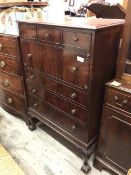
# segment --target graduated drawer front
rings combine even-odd
[[[76,86],[84,90],[85,86],[87,86],[88,88],[90,73],[90,58],[88,58],[88,53],[81,50],[70,49],[66,48],[61,48],[46,44],[41,43],[41,44],[27,40],[27,41],[22,42],[22,49],[25,67],[26,68],[36,70],[45,74],[61,80],[71,84],[72,86]],[[83,62],[77,60],[80,56],[82,58]]]
[[[74,102],[79,103],[79,104],[85,106],[83,107],[88,107],[88,94],[86,93],[81,92],[75,89],[64,84],[64,85],[57,81],[53,79],[51,79],[48,77],[43,76],[38,73],[30,71],[26,71],[27,81],[29,89],[32,90],[34,89],[35,93],[36,95],[38,92],[36,88],[36,91],[35,91],[35,86],[37,85],[34,85],[39,83],[37,82],[39,82],[41,86],[47,88],[47,89],[52,91],[71,100]]]
[[[18,49],[17,38],[9,37],[2,35],[0,35],[0,53],[3,54],[8,55],[13,57],[17,57],[18,55]]]
[[[21,70],[19,60],[14,60],[4,56],[5,55],[0,55],[0,70],[11,74],[17,75],[21,75]]]
[[[72,29],[73,30],[69,29],[71,30],[63,30],[63,44],[68,46],[75,47],[83,49],[90,50],[91,46],[91,38],[92,40],[91,35],[90,33],[83,33],[80,31],[75,31]]]
[[[38,38],[42,40],[54,43],[59,44],[60,42],[60,30],[59,29],[49,28],[48,28],[44,26],[45,27],[38,26],[37,28],[38,34]]]
[[[21,78],[22,77],[17,77],[12,75],[8,75],[10,74],[0,72],[0,86],[9,90],[18,94],[23,95],[24,94],[23,87],[23,82]]]
[[[48,104],[40,99],[36,98],[37,97],[30,96],[29,99],[29,106],[43,115],[43,119],[44,118],[54,121],[53,122],[58,124],[58,125],[74,135],[75,136],[79,138],[81,140],[85,142],[86,140],[87,132],[87,128],[79,123],[70,118],[65,114],[61,112],[56,110],[53,108]],[[33,105],[36,104],[37,101],[37,105]]]
[[[59,110],[63,111],[63,112],[68,114],[71,117],[76,119],[85,124],[87,124],[88,117],[87,110],[82,108],[75,104],[69,101],[68,101],[61,97],[56,95],[56,94],[51,93],[43,88],[43,87],[36,86],[36,87],[30,90],[29,88],[28,90],[32,96],[33,95],[34,95],[40,98],[44,101],[48,103]],[[34,93],[34,89],[36,90]],[[36,102],[37,104],[37,101]]]
[[[37,28],[36,25],[30,24],[19,23],[19,32],[21,37],[24,38],[28,38],[26,37],[32,38],[36,38],[37,37],[37,33],[35,32],[37,32]]]
[[[1,103],[3,103],[10,107],[16,111],[21,112],[19,113],[23,113],[27,112],[25,110],[25,99],[21,97],[14,94],[15,93],[10,92],[7,90],[0,88],[0,95],[1,93],[0,99]]]
[[[121,110],[123,110],[129,113],[131,113],[131,95],[129,96],[126,95],[120,92],[117,92],[110,89],[108,89],[107,97],[106,102],[108,104],[118,108]]]

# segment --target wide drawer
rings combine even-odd
[[[25,99],[19,96],[18,96],[15,94],[11,92],[4,89],[0,88],[0,95],[1,93],[0,99],[1,103],[4,103],[5,104],[16,111],[22,113],[26,113],[26,108]]]
[[[131,113],[131,96],[128,96],[123,93],[117,92],[113,90],[109,89],[108,90],[106,102],[108,104],[118,108],[121,110],[123,110],[127,112]]]
[[[56,123],[61,127],[63,128],[74,135],[75,136],[79,138],[81,140],[85,142],[86,140],[87,132],[87,128],[79,123],[70,118],[65,114],[60,111],[58,111],[53,108],[48,104],[40,99],[36,98],[37,97],[30,96],[29,99],[30,99],[29,102],[29,106],[43,115],[43,119],[44,118],[51,120]],[[37,106],[36,104],[37,101]]]
[[[12,75],[8,75],[10,74],[0,72],[0,86],[5,88],[9,90],[18,94],[23,95],[24,94],[23,87],[23,79],[22,81],[21,77],[17,77]]]
[[[88,53],[81,50],[80,50],[65,48],[64,49],[59,47],[41,43],[33,42],[28,40],[23,42],[22,43],[22,49],[24,62],[25,68],[26,68],[38,71],[43,73],[49,76],[59,79],[64,82],[71,84],[71,86],[76,86],[84,90],[85,86],[86,87],[88,88],[90,73],[90,58],[88,58]]]
[[[59,44],[60,42],[60,30],[59,29],[49,28],[48,26],[48,28],[44,26],[45,27],[40,26],[39,25],[37,29],[38,31],[38,38],[42,40],[50,42]]]
[[[29,92],[30,90],[30,94],[33,95],[34,95],[42,99],[55,108],[58,108],[56,109],[60,110],[69,115],[69,117],[73,118],[85,124],[87,124],[88,118],[88,114],[86,109],[84,109],[77,105],[69,101],[68,101],[61,97],[46,90],[42,87],[37,86],[32,89],[28,89]],[[37,100],[36,103],[37,105]]]
[[[19,32],[21,37],[26,38],[26,37],[35,38],[37,37],[37,32],[36,34],[37,29],[36,25],[31,24],[19,23]]]
[[[12,37],[8,36],[0,35],[0,53],[3,54],[8,55],[14,57],[18,56],[18,52],[19,48],[18,47],[17,38]]]
[[[91,46],[91,34],[89,33],[84,33],[77,31],[69,30],[71,31],[65,30],[63,30],[63,44],[66,45],[76,47],[83,49],[90,50]]]
[[[86,93],[84,93],[73,88],[61,83],[61,82],[55,80],[45,76],[43,76],[38,73],[31,71],[26,71],[26,76],[29,89],[32,90],[34,89],[36,95],[38,92],[36,88],[35,90],[35,84],[38,84],[38,81],[42,87],[47,88],[47,89],[56,93],[73,101],[74,102],[78,103],[83,106],[88,107],[88,94]],[[86,89],[85,90],[86,92]]]
[[[0,55],[0,70],[3,71],[4,71],[11,74],[17,75],[21,75],[20,64],[18,60],[14,60],[6,57],[4,55]]]

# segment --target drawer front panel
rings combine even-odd
[[[63,128],[67,130],[67,131],[71,133],[75,136],[79,138],[81,140],[85,142],[86,141],[87,131],[86,127],[75,121],[64,114],[60,112],[57,111],[51,107],[51,106],[44,102],[40,99],[36,98],[32,96],[30,96],[29,101],[29,106],[40,113],[44,115],[42,116],[48,119],[53,121]]]
[[[5,36],[7,37],[1,37],[0,35],[0,53],[3,54],[15,57],[18,56],[18,49],[17,40],[10,37]]]
[[[2,55],[0,55],[0,69],[1,71],[5,71],[5,72],[17,75],[21,75],[20,65],[18,60],[14,60],[7,58]]]
[[[40,82],[41,86],[46,88],[67,98],[86,107],[88,106],[88,94],[84,93],[83,93],[72,88],[62,84],[59,82],[49,78],[49,77],[42,76],[38,73],[33,72],[31,71],[27,71],[26,76],[27,76],[27,80],[29,89],[31,89],[35,88],[35,84],[39,84],[37,83]]]
[[[0,88],[0,91],[2,95],[0,97],[1,103],[3,103],[7,105],[16,111],[20,112],[21,113],[26,113],[26,108],[25,99],[21,97],[15,95],[15,94],[8,91],[4,89]]]
[[[41,65],[41,71],[42,71],[46,74],[60,79],[61,80],[71,84],[75,86],[81,87],[83,90],[85,86],[88,86],[89,74],[89,68],[90,60],[88,59],[86,59],[87,54],[81,51],[82,52],[75,50],[67,49],[63,49],[56,47],[55,47],[48,45],[41,45],[40,59]],[[77,61],[77,58],[78,56],[84,59],[84,62]]]
[[[34,38],[38,37],[37,36],[36,30],[37,31],[36,25],[31,24],[27,24],[21,23],[19,25],[19,30],[20,36],[24,38],[29,37]]]
[[[5,88],[9,90],[19,94],[22,95],[24,94],[23,87],[23,81],[19,78],[21,77],[15,77],[15,76],[0,72],[0,86]]]
[[[77,47],[83,49],[90,50],[91,46],[91,34],[87,33],[82,33],[71,31],[63,31],[63,44],[66,45]]]
[[[71,116],[69,117],[75,118],[81,122],[83,122],[85,124],[87,123],[88,117],[87,110],[81,108],[77,105],[71,102],[67,101],[64,99],[49,92],[44,89],[42,88],[44,87],[39,87],[37,86],[30,90],[31,89],[27,89],[29,90],[31,95],[35,95],[34,94],[38,97],[42,99],[51,105],[57,108],[57,109],[62,111],[68,114],[69,115]]]
[[[44,40],[50,42],[59,44],[60,42],[60,30],[56,29],[41,27],[39,25],[38,30],[38,38],[42,40]]]
[[[118,92],[112,91],[114,90],[109,89],[107,95],[108,93],[107,98],[107,99],[106,103],[118,108],[121,110],[127,111],[127,112],[131,113],[131,96],[127,96],[124,94]]]

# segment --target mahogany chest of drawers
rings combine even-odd
[[[89,154],[89,149],[96,141],[98,134],[100,116],[104,90],[104,83],[108,81],[114,77],[116,67],[119,44],[123,26],[121,22],[111,25],[102,24],[95,27],[89,27],[88,24],[82,27],[75,27],[72,25],[63,25],[44,23],[23,22],[19,22],[19,29],[21,41],[22,56],[26,77],[27,88],[29,104],[28,113],[28,117],[30,122],[29,129],[35,129],[35,126],[33,122],[33,118],[36,118],[40,120],[69,141],[79,149],[88,160]],[[82,169],[85,172],[89,171],[90,167],[88,165],[86,160]]]
[[[27,111],[27,107],[25,93],[25,87],[23,73],[23,68],[20,57],[19,38],[18,36],[8,35],[1,34],[0,37],[0,91],[1,97],[0,95],[1,106],[9,112],[14,113],[12,114],[18,115],[25,119],[27,121],[26,113]]]
[[[121,85],[118,87],[112,86],[112,84],[111,83],[107,83],[106,88],[105,100],[103,110],[101,125],[99,141],[98,147],[96,155],[94,164],[96,168],[100,170],[104,169],[109,171],[114,175],[126,175],[128,171],[131,167],[131,158],[130,154],[131,148],[131,83],[120,80]]]

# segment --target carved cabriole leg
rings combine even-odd
[[[88,174],[90,172],[91,168],[88,163],[88,161],[90,158],[93,152],[94,154],[95,151],[96,143],[92,145],[90,149],[88,149],[86,153],[83,151],[83,156],[84,154],[83,159],[84,157],[84,162],[81,168],[81,171],[85,173],[86,174]]]
[[[36,129],[36,123],[33,118],[29,117],[29,123],[28,128],[32,131]]]

